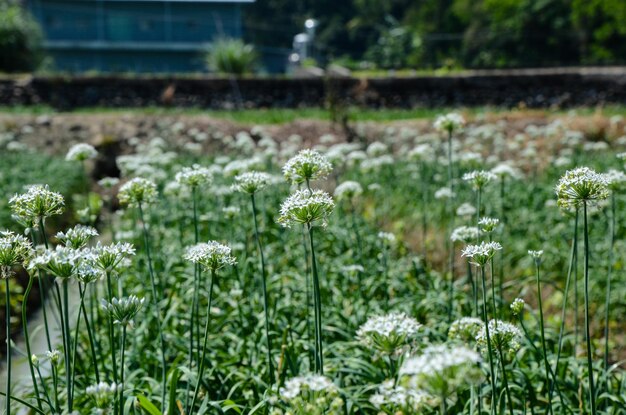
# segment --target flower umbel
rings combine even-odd
[[[357,339],[367,346],[372,346],[378,350],[387,353],[393,353],[406,343],[417,334],[422,325],[413,318],[408,316],[404,313],[391,313],[386,315],[370,317],[357,331]]]
[[[98,153],[96,149],[92,145],[85,143],[80,143],[71,147],[66,155],[66,160],[71,161],[83,161],[97,157]]]
[[[502,246],[497,242],[486,242],[482,241],[479,245],[469,245],[465,247],[462,251],[462,256],[470,258],[472,263],[477,266],[484,266],[495,254],[495,252],[502,249]]]
[[[313,190],[311,193],[307,190],[298,190],[290,196],[282,203],[278,223],[285,227],[290,227],[296,224],[308,224],[312,225],[316,222],[321,222],[321,226],[326,226],[327,220],[334,208],[334,202],[331,196],[327,193],[321,190]]]
[[[191,167],[185,167],[179,172],[175,176],[175,180],[180,184],[182,184],[192,188],[201,186],[202,185],[210,184],[213,179],[213,174],[211,170],[196,164]]]
[[[130,206],[136,206],[155,202],[157,197],[157,191],[156,184],[150,180],[142,178],[134,178],[123,185],[118,192],[118,197],[120,204]]]
[[[143,298],[140,299],[132,294],[130,297],[118,299],[114,297],[110,303],[103,299],[102,302],[102,307],[112,318],[115,324],[124,325],[128,326],[132,324],[134,318],[142,307],[145,299]]]
[[[3,279],[10,278],[13,274],[13,268],[21,264],[30,258],[33,252],[32,246],[29,240],[22,236],[9,231],[0,232],[0,278]]]
[[[9,201],[12,211],[19,220],[29,223],[31,226],[37,223],[40,219],[44,219],[51,216],[63,213],[65,208],[64,199],[62,195],[58,193],[50,191],[47,186],[38,185],[28,186],[26,193],[13,196]]]
[[[590,205],[596,204],[597,202],[608,198],[609,194],[608,188],[609,182],[605,175],[600,174],[587,167],[580,167],[573,170],[567,171],[564,176],[560,179],[555,189],[557,197],[557,205],[562,208],[566,209],[573,208],[579,208],[584,203]]]
[[[210,241],[206,243],[201,243],[188,247],[183,257],[184,259],[202,265],[206,270],[215,271],[225,266],[236,264],[236,259],[231,254],[231,248],[215,241]]]
[[[326,178],[332,170],[332,165],[327,159],[315,150],[307,149],[303,149],[298,154],[287,161],[282,170],[285,177],[289,182],[296,183],[301,183],[307,181]]]
[[[80,249],[85,247],[90,238],[98,236],[98,232],[95,228],[88,226],[78,225],[73,228],[71,228],[64,232],[58,232],[55,237],[67,247],[75,249]]]
[[[272,176],[268,174],[263,172],[252,171],[250,172],[245,172],[238,175],[234,178],[235,183],[233,186],[234,189],[240,192],[252,195],[266,187],[271,181]]]

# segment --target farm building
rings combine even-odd
[[[41,25],[45,36],[45,49],[53,60],[53,69],[74,72],[92,71],[113,72],[188,72],[204,70],[203,54],[211,42],[219,37],[242,38],[242,6],[255,0],[27,0],[28,7]]]

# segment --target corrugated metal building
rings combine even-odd
[[[211,41],[221,37],[242,38],[242,23],[241,8],[244,3],[251,3],[255,0],[27,0],[29,8],[42,27],[46,38],[45,47],[54,62],[54,69],[76,72],[93,71],[112,72],[189,72],[205,70],[203,55]]]

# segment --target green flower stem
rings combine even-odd
[[[12,367],[11,363],[11,316],[10,293],[10,285],[8,276],[4,276],[5,282],[5,301],[6,345],[7,372],[6,397],[5,401],[6,405],[6,415],[10,415],[11,411],[11,386],[12,382],[11,377],[11,371]]]
[[[120,382],[119,389],[120,387],[119,396],[119,414],[124,415],[124,400],[123,400],[125,384],[125,376],[124,378],[125,372],[125,350],[126,342],[127,326],[124,324],[122,328],[122,335],[121,354],[120,377]]]
[[[33,385],[33,389],[37,403],[38,410],[42,410],[41,398],[39,392],[38,383],[36,379],[34,368],[31,357],[32,355],[27,320],[27,314],[26,316],[28,299],[33,285],[33,281],[34,277],[31,275],[29,275],[29,280],[25,292],[24,292],[21,310],[22,314],[22,327],[24,335],[24,338],[31,377]]]
[[[162,405],[165,405],[166,387],[167,378],[166,377],[167,372],[165,356],[165,345],[160,315],[160,310],[157,287],[157,283],[153,268],[150,247],[150,242],[142,207],[141,203],[139,202],[138,207],[142,224],[145,246],[152,291],[153,302],[157,315],[156,321],[160,340],[161,373],[162,389],[161,399]]]
[[[259,233],[255,200],[254,194],[251,194],[251,198],[255,232],[256,245],[258,249],[261,268],[261,274],[263,294],[264,306],[266,340],[267,344],[268,372],[269,380],[269,384],[272,385],[274,381],[274,370],[272,356],[272,348],[269,325],[269,304],[267,290],[267,279],[264,255]]]
[[[305,293],[306,299],[305,316],[307,331],[306,330],[307,338],[307,346],[310,351],[310,345],[312,337],[311,332],[310,316],[311,300],[311,294],[310,267],[308,258],[309,258],[307,242],[307,234],[306,229],[303,225],[302,239],[304,252],[305,266]],[[308,353],[309,359],[309,367],[313,366],[315,357],[313,355],[313,362],[311,358],[311,352]],[[312,348],[315,354],[316,345]]]
[[[484,266],[481,266],[482,289],[483,297],[483,316],[488,348],[487,346],[489,360],[490,374],[490,380],[492,392],[492,398],[491,413],[495,413],[495,407],[497,400],[496,396],[495,379],[495,375],[493,353],[492,351],[490,333],[488,323],[489,323],[487,305],[487,292],[485,280],[486,280],[485,271]]]
[[[574,227],[574,233],[571,250],[565,289],[563,297],[563,305],[561,315],[561,320],[559,332],[557,351],[556,362],[554,371],[555,375],[559,370],[559,365],[562,349],[563,341],[565,330],[566,312],[567,308],[569,291],[577,252],[578,230],[579,211],[576,209]],[[556,381],[556,375],[549,392],[551,399]]]
[[[63,312],[63,308],[61,308],[61,318],[60,325],[62,338],[64,358],[66,377],[67,399],[68,411],[71,404],[71,382],[70,377],[71,375],[70,346],[68,343],[68,337],[66,331],[65,316]],[[55,292],[57,297],[57,301],[60,305],[62,303],[62,299],[61,294],[58,283],[55,283]]]
[[[46,287],[44,287],[45,275],[44,276],[40,269],[38,272],[38,284],[41,304],[41,308],[44,322],[44,326],[48,350],[52,350],[52,346],[50,333],[49,329],[45,298],[46,298]],[[45,237],[45,229],[44,225],[43,220],[39,220],[39,225],[40,231],[43,236],[43,239],[47,246],[47,240]],[[31,238],[33,246],[36,246],[34,231],[33,233],[31,229]]]
[[[92,333],[84,304],[84,299],[87,288],[83,289],[82,283],[78,282],[79,287],[80,303],[79,311],[75,328],[74,344],[73,351],[72,376],[72,395],[74,394],[75,386],[76,358],[77,354],[81,314],[84,318],[90,348],[92,365],[95,372],[96,383],[100,383],[98,364],[95,351]]]
[[[496,319],[500,317],[498,313],[498,309],[496,306],[496,294],[495,287],[494,264],[494,255],[490,259],[490,270],[491,290],[492,302],[493,312]],[[490,232],[489,237],[489,242],[492,242],[492,236]]]
[[[73,413],[73,376],[72,378],[73,371],[72,367],[73,359],[71,353],[71,337],[69,319],[69,279],[64,279],[62,284],[63,292],[63,323],[65,326],[66,346],[65,344],[67,358],[66,365],[66,373],[68,397],[68,405],[69,413]]]
[[[42,385],[44,395],[49,406],[53,413],[56,409],[52,402],[46,383],[44,381],[40,371],[39,366],[36,366],[36,368],[37,374]]]
[[[204,332],[204,337],[202,349],[202,356],[200,360],[199,365],[198,377],[196,383],[192,400],[188,413],[193,413],[198,395],[200,386],[204,372],[208,337],[210,321],[210,313],[212,304],[213,290],[214,285],[216,277],[216,273],[215,270],[211,270],[211,279],[210,283],[208,301],[206,322]]]
[[[311,223],[308,223],[309,239],[310,243],[311,255],[312,275],[314,292],[315,323],[316,345],[315,368],[316,372],[323,375],[324,371],[323,364],[323,353],[322,330],[321,303],[321,297],[319,279],[314,248],[313,227]]]
[[[113,318],[109,313],[108,323],[109,341],[110,347],[110,351],[112,366],[113,378],[116,385],[118,381],[117,374],[116,351],[115,333],[113,326]],[[108,302],[111,303],[113,296],[113,291],[111,272],[107,270],[106,275],[107,290],[108,298]]]
[[[421,188],[421,192],[420,192],[422,196],[421,200],[422,220],[422,255],[425,261],[427,254],[427,248],[426,244],[428,227],[427,204],[428,206],[428,192],[426,191],[428,184],[426,178],[426,165],[423,161],[420,164],[420,170]]]
[[[604,353],[604,370],[608,387],[609,350],[609,335],[611,288],[612,271],[614,264],[614,249],[616,229],[616,203],[615,192],[611,192],[611,218],[609,223],[610,225],[610,241],[608,258],[609,262],[607,273],[606,286],[605,313],[604,344],[605,348]]]
[[[544,319],[542,303],[542,297],[540,275],[540,270],[539,259],[535,259],[536,271],[536,276],[538,299],[539,310],[540,316],[540,331],[541,335],[542,351],[545,368],[545,372],[546,378],[550,384],[550,389],[552,389],[550,373],[550,366],[548,362],[546,344],[545,340]],[[552,397],[550,393],[548,395],[549,413],[553,415]]]
[[[502,353],[502,349],[500,344],[498,344],[498,351],[500,355],[500,359],[503,375],[503,380],[505,388],[507,400],[509,408],[509,414],[514,415],[513,408],[513,403],[509,386],[508,381],[508,377],[506,367],[506,362],[504,354]]]
[[[199,278],[199,265],[194,263],[194,274],[193,285],[192,304],[190,310],[190,319],[189,326],[190,324],[189,337],[189,350],[188,354],[189,362],[189,369],[192,369],[194,361],[194,336],[196,324],[196,316],[198,304]],[[194,234],[194,242],[196,245],[199,241],[198,219],[197,212],[197,197],[196,186],[192,186],[192,193],[193,214]],[[190,383],[187,384],[186,403],[186,407],[188,404]]]
[[[596,415],[596,398],[594,381],[592,355],[590,334],[589,297],[589,258],[590,254],[588,232],[587,202],[583,200],[583,217],[584,225],[583,229],[584,233],[584,278],[585,322],[586,337],[587,357],[588,374],[590,391],[589,389],[591,410],[592,415]]]
[[[58,374],[57,369],[55,364],[51,364],[52,368],[51,367],[53,382],[53,388],[55,404],[56,412],[59,413],[61,412],[59,401],[58,386]],[[42,383],[45,384],[45,381],[44,383],[42,379]],[[39,373],[41,379],[41,372],[40,374]]]

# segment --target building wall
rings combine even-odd
[[[146,72],[199,71],[204,69],[202,54],[210,42],[219,37],[242,37],[241,16],[241,4],[235,3],[144,1],[70,0],[30,0],[29,5],[35,17],[41,24],[46,37],[46,48],[53,59],[55,69],[71,71],[97,70],[102,71],[125,71]]]

